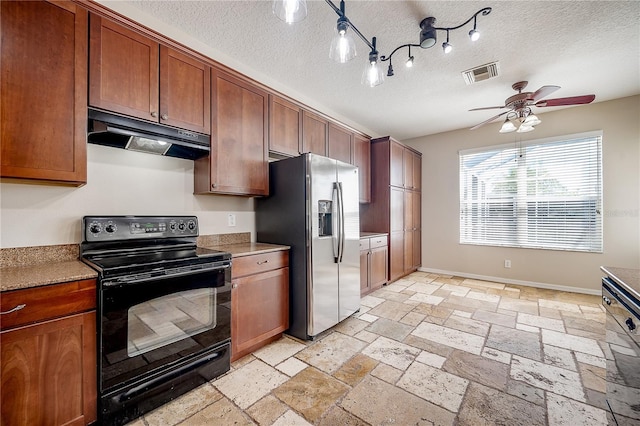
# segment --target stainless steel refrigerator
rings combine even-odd
[[[290,245],[290,326],[287,333],[300,339],[309,340],[348,317],[360,309],[359,209],[358,178],[358,169],[353,165],[314,154],[304,154],[300,156],[270,163],[270,196],[256,199],[256,220],[257,240],[261,242]]]

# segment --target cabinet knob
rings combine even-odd
[[[211,186],[212,189],[216,188],[216,183],[212,183]]]
[[[21,310],[26,307],[26,304],[20,304],[9,310],[4,312],[0,312],[0,316],[1,315],[12,313]]]
[[[168,119],[168,115],[166,114],[162,114],[161,117],[162,120],[166,120]]]
[[[158,113],[155,111],[153,111],[149,114],[153,117],[156,118],[158,117]]]
[[[265,261],[257,261],[257,264],[260,265],[268,263],[268,260],[263,260]]]
[[[232,285],[232,289],[236,289],[238,286],[238,284],[237,283],[233,283]]]

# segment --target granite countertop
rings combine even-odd
[[[239,257],[272,252],[286,250],[290,249],[290,246],[273,244],[254,242],[244,242],[246,243],[224,244],[199,244],[199,246],[210,249],[223,251],[231,253],[232,257]]]
[[[87,279],[92,279],[97,277],[97,272],[78,260],[62,260],[62,261],[42,263],[33,265],[13,266],[0,268],[0,291],[14,290],[73,281]]]
[[[616,282],[621,285],[637,298],[640,301],[640,269],[623,268],[617,267],[602,266],[600,269]]]
[[[360,238],[370,238],[380,236],[388,236],[388,233],[374,232],[360,232]]]

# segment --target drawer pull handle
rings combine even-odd
[[[263,260],[265,261],[257,261],[257,264],[260,265],[268,263],[268,260]]]
[[[21,310],[26,307],[26,304],[20,304],[9,310],[5,312],[0,312],[0,316],[1,315],[12,313]]]

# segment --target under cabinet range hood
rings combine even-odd
[[[199,133],[127,117],[96,109],[88,108],[89,123],[88,130],[88,142],[91,143],[142,152],[194,160],[209,155],[210,151],[210,136]]]

